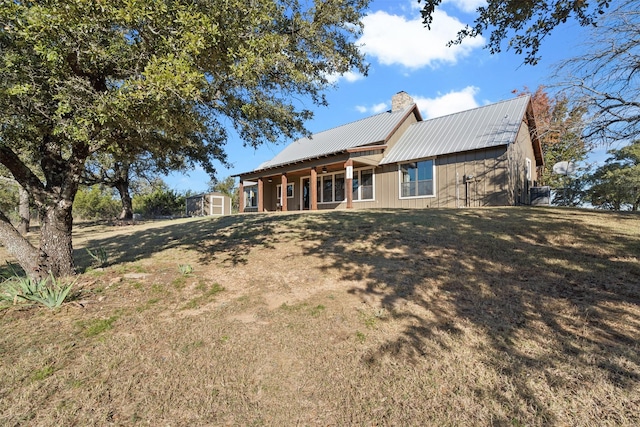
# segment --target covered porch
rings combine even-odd
[[[292,211],[328,209],[352,209],[355,201],[373,199],[373,170],[382,159],[382,150],[387,147],[378,145],[348,150],[344,155],[327,157],[263,171],[257,171],[251,174],[240,175],[240,212],[255,212]]]

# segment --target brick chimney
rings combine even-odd
[[[397,92],[392,98],[392,112],[401,111],[414,104],[414,100],[404,91]]]

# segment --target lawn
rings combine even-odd
[[[37,306],[8,306],[0,310],[0,426],[112,425],[193,426],[216,425],[377,425],[534,426],[539,425],[614,426],[640,425],[640,215],[555,208],[494,208],[469,210],[401,210],[249,215],[154,222],[123,226],[78,224],[73,233],[79,273],[71,300],[55,311]],[[98,268],[86,249],[107,253],[107,265]],[[0,263],[12,262],[0,247]]]

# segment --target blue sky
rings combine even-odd
[[[311,103],[303,106],[315,111],[315,117],[306,124],[310,132],[317,132],[357,120],[389,109],[392,95],[400,91],[405,91],[414,98],[424,118],[431,118],[511,98],[514,90],[521,90],[526,87],[533,91],[540,85],[553,86],[553,68],[559,61],[578,55],[580,39],[588,36],[588,31],[573,21],[555,29],[553,34],[544,40],[540,52],[542,58],[536,66],[524,65],[522,56],[508,50],[492,55],[484,48],[485,40],[481,38],[468,40],[460,46],[449,47],[445,46],[465,24],[471,24],[475,16],[475,10],[485,0],[443,0],[443,6],[436,12],[432,29],[428,31],[421,23],[419,5],[416,0],[373,0],[364,21],[364,33],[358,42],[370,66],[368,76],[349,74],[336,79],[336,88],[326,91],[329,107],[314,107]],[[228,169],[220,166],[218,173],[220,179],[237,173],[250,171],[282,150],[289,141],[280,145],[269,144],[256,149],[245,147],[239,139],[230,139],[226,146],[229,161],[233,166]],[[174,174],[164,179],[171,188],[180,191],[205,192],[211,178],[200,169],[186,173]]]

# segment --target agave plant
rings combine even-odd
[[[26,277],[22,277],[16,276],[4,282],[3,290],[0,294],[0,298],[11,301],[15,304],[26,301],[30,301],[39,303],[51,309],[60,307],[68,295],[75,282],[65,285],[61,284],[51,273],[48,277],[38,280]]]

